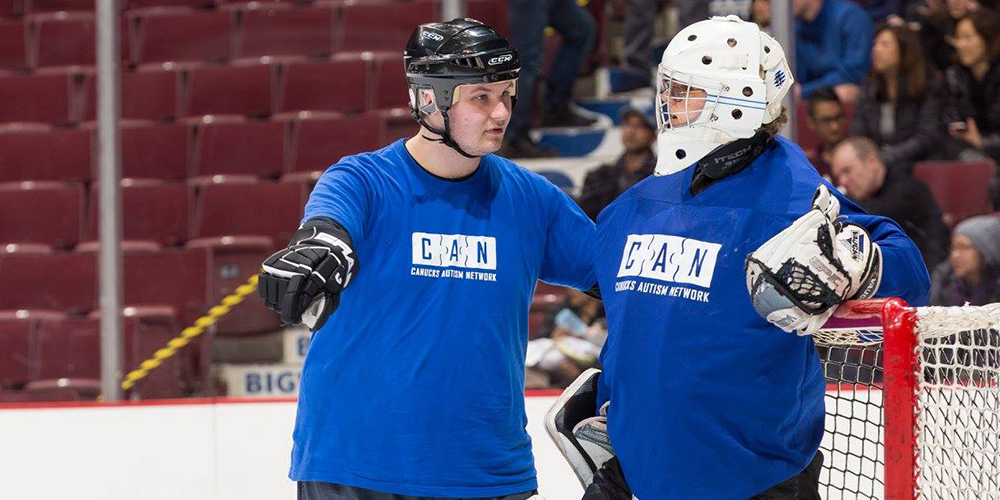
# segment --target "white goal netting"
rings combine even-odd
[[[881,302],[870,302],[852,310],[843,307],[825,329],[815,336],[828,385],[826,433],[821,448],[826,460],[821,477],[821,492],[827,500],[874,498],[1000,500],[1000,303],[979,307],[928,307],[896,311],[899,317],[879,315]],[[890,366],[905,366],[912,376],[886,377],[886,342],[902,342],[893,353],[905,352],[910,359],[895,359]],[[886,413],[884,402],[892,390],[906,405]],[[887,468],[901,480],[886,482]],[[894,325],[894,335],[885,334],[889,325]],[[896,437],[886,441],[887,432]]]

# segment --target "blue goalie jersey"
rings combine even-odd
[[[824,182],[796,145],[778,137],[749,166],[693,195],[689,189],[695,168],[664,177],[649,177],[632,188],[601,213],[598,219],[598,254],[596,269],[608,318],[609,336],[601,356],[604,369],[599,392],[600,402],[610,399],[609,434],[631,490],[639,500],[745,500],[801,472],[815,456],[824,430],[824,381],[813,338],[783,332],[755,313],[746,287],[744,265],[746,256],[809,210],[815,189]],[[866,228],[883,253],[884,267],[878,297],[900,296],[913,305],[924,305],[928,299],[929,278],[918,250],[894,221],[868,214],[828,185],[840,199],[842,216]]]

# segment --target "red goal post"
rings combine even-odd
[[[910,307],[899,298],[846,302],[814,337],[828,383],[826,432],[821,449],[825,456],[821,482],[824,499],[873,498],[892,500],[941,499],[1000,499],[1000,310],[1000,303],[977,307]]]

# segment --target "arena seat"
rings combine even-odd
[[[160,124],[145,122],[123,122],[121,126],[122,163],[122,178],[146,178],[168,180],[184,179],[189,175],[190,139],[190,128],[182,124]]]
[[[272,66],[264,64],[235,66],[202,66],[191,69],[188,73],[188,85],[186,95],[185,113],[190,116],[211,115],[239,115],[253,117],[266,117],[272,113]]]
[[[216,6],[216,0],[122,0],[123,10],[131,10],[162,7],[184,7],[194,9],[207,9]]]
[[[291,8],[285,3],[261,3],[253,2],[241,8],[244,14],[243,25],[238,38],[237,53],[238,57],[255,57],[271,55],[289,55],[328,56],[332,51],[334,38],[333,33],[335,17],[333,8],[327,7],[315,7]]]
[[[7,387],[18,386],[30,380],[34,367],[35,359],[33,341],[35,322],[24,318],[18,318],[11,315],[7,317],[0,317],[0,387]]]
[[[121,119],[128,120],[170,121],[181,115],[179,109],[182,73],[176,70],[169,64],[153,64],[140,67],[133,71],[123,71],[120,76]],[[95,120],[97,111],[96,100],[96,78],[84,80],[84,90],[86,102],[83,112],[84,120]]]
[[[225,120],[206,121],[196,126],[196,133],[194,175],[201,176],[223,174],[248,174],[264,178],[275,178],[283,172],[285,157],[285,146],[286,123],[271,121],[261,122],[229,119]]]
[[[418,0],[411,2],[383,2],[347,3],[342,6],[340,16],[341,38],[338,49],[345,51],[386,51],[401,52],[416,25],[436,21],[440,11],[439,2]]]
[[[28,67],[26,44],[28,33],[26,24],[19,20],[8,20],[0,19],[0,70],[22,70]]]
[[[379,116],[384,123],[384,131],[382,144],[387,144],[401,138],[408,138],[413,136],[420,130],[420,126],[413,117],[409,107],[375,111],[374,113]]]
[[[930,189],[942,212],[945,223],[951,227],[971,216],[987,214],[992,211],[989,189],[990,184],[996,174],[996,166],[990,159],[981,161],[927,161],[919,162],[914,165],[913,176],[927,184]]]
[[[165,247],[181,245],[188,239],[190,205],[187,186],[183,183],[168,182],[151,179],[127,179],[122,181],[121,191],[122,217],[122,239],[132,241],[151,241]],[[91,189],[89,209],[89,238],[96,241],[99,237],[99,187],[95,186]]]
[[[32,14],[28,18],[34,29],[35,42],[33,45],[34,55],[32,59],[35,67],[80,65],[92,67],[95,63],[95,48],[96,30],[94,14],[87,12],[51,12],[39,14]]]
[[[331,60],[319,62],[299,62],[286,65],[279,91],[278,112],[294,112],[306,110],[334,111],[348,113],[359,113],[365,111],[367,104],[370,78],[369,61],[358,54],[339,54]]]
[[[0,17],[11,17],[23,15],[23,0],[0,0]]]
[[[233,13],[222,11],[197,11],[181,8],[152,8],[128,12],[129,17],[136,21],[133,25],[134,32],[135,50],[133,56],[133,63],[140,64],[168,61],[226,61],[231,57],[232,45],[232,35],[235,23]]]
[[[86,182],[92,179],[92,160],[93,136],[91,130],[55,128],[40,124],[10,124],[0,126],[0,183],[25,180],[48,181]]]
[[[30,4],[31,13],[48,12],[92,12],[96,10],[96,0],[29,0],[24,0]]]
[[[75,102],[77,89],[75,75],[68,73],[0,76],[0,122],[28,122],[58,124],[62,125],[74,123],[79,119],[70,103]]]
[[[373,109],[409,108],[409,96],[402,56],[401,54],[380,54],[374,59],[373,80]]]
[[[63,311],[69,313],[85,313],[97,308],[97,266],[96,257],[93,253],[70,252],[41,253],[37,252],[15,252],[0,255],[0,283],[21,283],[19,287],[9,286],[0,287],[0,310],[36,310]]]
[[[305,193],[302,185],[295,183],[269,182],[234,182],[201,186],[196,211],[195,233],[197,237],[186,244],[187,248],[203,248],[211,252],[212,262],[209,284],[216,302],[231,293],[259,270],[261,263],[270,253],[286,245],[299,225],[305,200]],[[265,308],[257,296],[253,293],[217,324],[217,334],[222,335],[247,335],[272,331],[280,326],[277,316]]]
[[[55,182],[24,182],[0,184],[0,243],[39,243],[59,247],[73,247],[81,238],[82,234],[81,215],[84,203],[82,186]]]
[[[100,322],[87,318],[68,317],[58,320],[42,321],[37,333],[37,358],[38,368],[35,374],[35,379],[84,378],[100,379]]]
[[[305,195],[300,185],[277,182],[248,182],[211,184],[200,188],[196,202],[194,229],[194,237],[255,236],[264,236],[272,239],[272,245],[285,246],[298,227],[305,202]]]
[[[294,123],[292,145],[292,156],[290,160],[291,171],[296,172],[325,170],[345,156],[362,152],[375,150],[381,147],[384,128],[384,122],[376,115],[347,116],[338,116],[323,114],[315,114],[297,118]]]

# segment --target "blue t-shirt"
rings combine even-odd
[[[817,452],[824,428],[824,381],[812,337],[785,333],[754,312],[745,281],[745,257],[810,209],[812,196],[822,180],[797,146],[779,137],[752,164],[692,197],[689,189],[694,167],[669,176],[648,178],[635,185],[599,215],[596,269],[607,315],[609,335],[601,356],[603,367],[598,401],[611,401],[608,419],[610,438],[630,487],[639,500],[745,500],[802,471]],[[926,304],[930,280],[918,250],[895,223],[886,218],[869,215],[841,195],[841,214],[866,228],[883,251],[883,276],[878,296],[900,296],[914,305]]]
[[[566,194],[540,176],[495,155],[484,156],[477,170],[467,179],[452,181],[433,176],[416,163],[400,140],[378,151],[343,158],[321,177],[306,206],[305,219],[319,216],[332,217],[346,228],[358,253],[359,270],[327,324],[314,335],[303,367],[290,475],[293,480],[329,482],[411,496],[492,497],[527,491],[537,488],[524,407],[524,380],[529,308],[537,279],[586,290],[596,282],[592,266],[595,226]]]
[[[853,1],[843,0],[824,0],[820,11],[812,22],[796,21],[796,39],[795,43],[796,59],[796,80],[801,86],[802,96],[808,99],[817,88],[832,87],[846,83],[861,84],[869,70],[874,33],[874,26],[868,13]]]

